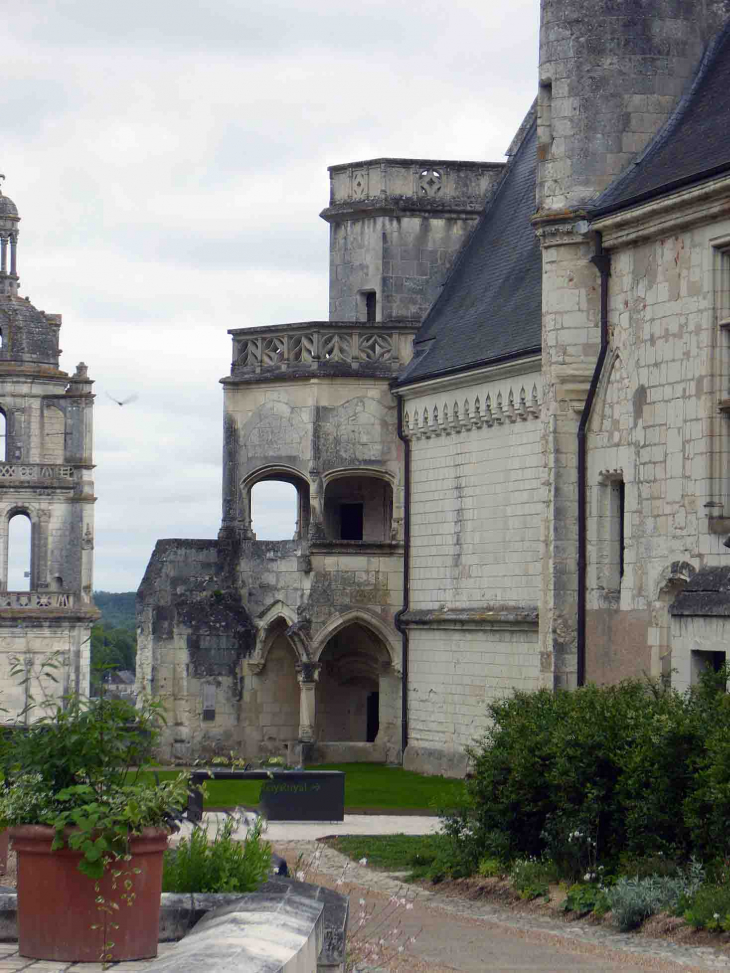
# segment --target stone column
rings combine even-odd
[[[297,677],[300,687],[300,716],[299,741],[303,743],[313,743],[316,738],[316,687],[319,675],[319,664],[305,662],[297,665]]]
[[[550,217],[536,218],[536,231],[541,242],[543,255],[543,345],[542,360],[544,383],[542,426],[543,471],[547,489],[546,515],[544,521],[540,623],[541,683],[548,688],[572,688],[577,681],[578,497],[577,431],[600,348],[600,278],[590,259],[594,249],[592,240],[581,234],[578,214],[571,220]]]
[[[4,234],[0,240],[0,273],[7,274],[7,254],[8,238]]]

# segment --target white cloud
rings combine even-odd
[[[96,588],[124,590],[137,587],[157,537],[214,537],[220,524],[221,378],[230,367],[229,328],[327,318],[328,228],[317,216],[329,200],[327,165],[380,156],[500,160],[532,99],[536,85],[538,0],[514,0],[510,5],[458,0],[446,5],[434,0],[369,0],[347,8],[333,0],[218,0],[167,0],[100,3],[96,0],[28,0],[6,18],[0,107],[4,123],[0,170],[22,216],[20,252],[21,289],[38,307],[63,314],[63,368],[85,360],[96,383],[96,473],[97,493]],[[291,533],[284,494],[271,492],[259,515],[265,530]],[[121,396],[137,391],[139,400],[119,409],[105,393]]]

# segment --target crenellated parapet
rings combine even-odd
[[[411,359],[413,338],[418,326],[415,321],[393,321],[377,326],[352,322],[326,321],[248,329],[236,329],[229,331],[233,339],[233,357],[230,379],[248,381],[313,377],[319,374],[332,375],[362,374],[383,377],[393,376]]]

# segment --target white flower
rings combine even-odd
[[[358,864],[364,866],[366,866],[368,861],[366,857],[364,857],[359,860]]]
[[[360,898],[359,900],[359,904],[360,906],[364,906],[365,904],[365,900],[364,898]]]
[[[714,913],[713,916],[713,917],[715,920],[719,920],[720,916],[718,913]]]
[[[296,879],[303,882],[305,879],[305,872],[300,870],[296,872]]]
[[[408,911],[413,909],[414,907],[413,903],[410,903],[410,902],[406,904],[406,910]]]

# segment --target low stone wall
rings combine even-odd
[[[242,896],[233,894],[163,894],[160,921],[160,942],[178,941],[175,948],[154,960],[134,965],[141,973],[217,973],[222,969],[240,968],[248,973],[276,973],[342,973],[344,969],[349,902],[347,897],[318,886],[283,878],[274,878],[265,883],[257,892]],[[17,942],[17,902],[15,893],[2,893],[0,897],[0,942]]]

